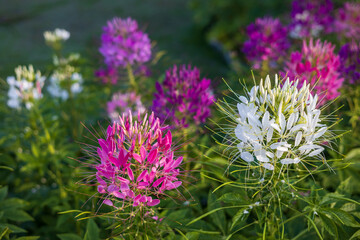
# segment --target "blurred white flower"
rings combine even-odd
[[[46,42],[49,43],[60,41],[65,41],[70,38],[70,33],[67,31],[63,29],[58,29],[58,28],[53,31],[45,31],[44,33],[44,37]]]
[[[7,82],[9,85],[8,98],[7,104],[10,108],[14,108],[21,109],[21,103],[22,101],[25,105],[28,110],[33,106],[34,101],[38,99],[42,98],[42,88],[44,84],[45,77],[41,76],[40,71],[35,71],[32,65],[27,66],[29,67],[20,66],[15,69],[16,76],[11,76],[7,77]]]
[[[74,73],[69,76],[69,75],[65,73],[55,72],[50,76],[49,82],[50,80],[50,83],[47,89],[51,96],[60,98],[64,101],[68,99],[69,97],[70,92],[72,93],[71,94],[75,95],[81,92],[83,88],[82,89],[82,84],[83,80],[82,75],[78,73]]]

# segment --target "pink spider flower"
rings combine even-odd
[[[314,93],[318,95],[320,100],[319,105],[322,105],[328,101],[334,99],[340,95],[339,89],[342,85],[344,80],[339,73],[340,59],[338,55],[334,53],[335,46],[325,41],[323,44],[319,39],[314,44],[311,38],[308,45],[304,39],[301,53],[297,51],[291,54],[290,61],[286,62],[285,72],[290,79],[299,79],[299,86],[300,88],[305,81],[309,83],[313,88]]]
[[[126,117],[127,116],[129,112],[137,113],[136,112],[140,111],[141,114],[145,112],[145,108],[141,101],[141,97],[139,96],[134,92],[122,93],[119,92],[114,94],[113,93],[112,100],[107,103],[107,108],[108,116],[112,119],[110,120],[118,122],[119,117],[121,113],[124,113]]]
[[[183,182],[178,178],[180,173],[180,166],[184,157],[175,157],[172,140],[172,135],[170,131],[166,131],[168,127],[161,127],[159,119],[154,117],[154,113],[146,114],[142,120],[139,112],[136,119],[130,111],[127,116],[123,115],[119,119],[119,123],[115,122],[107,128],[105,139],[98,139],[99,146],[97,149],[97,155],[99,162],[94,166],[97,170],[96,175],[98,192],[103,195],[105,199],[103,203],[116,208],[125,204],[135,207],[151,207],[160,204],[160,197],[164,195],[166,191],[177,189]]]
[[[346,2],[343,8],[339,9],[338,13],[336,17],[335,26],[336,31],[346,38],[354,40],[360,40],[360,3],[354,3]]]

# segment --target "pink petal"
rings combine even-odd
[[[113,202],[111,200],[107,199],[103,201],[103,203],[109,206],[113,206]]]
[[[145,170],[138,176],[137,181],[138,182],[144,179],[144,177],[145,179],[148,174],[148,172],[149,171]]]
[[[127,169],[128,175],[131,181],[135,180],[134,179],[133,171],[132,171],[130,167],[127,167]]]
[[[149,154],[147,159],[148,163],[148,164],[152,164],[156,159],[157,153],[158,155],[158,151],[159,150],[156,149],[152,150]]]
[[[160,177],[162,178],[157,179],[153,184],[152,186],[155,187],[159,186],[165,179],[165,177]]]
[[[147,205],[150,206],[154,206],[159,204],[160,202],[160,200],[158,199],[153,199],[152,202],[148,202]]]

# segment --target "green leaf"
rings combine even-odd
[[[322,222],[322,224],[326,230],[327,231],[332,235],[332,236],[337,237],[338,233],[337,232],[337,228],[335,223],[329,218],[324,214],[323,214],[319,212],[318,214]]]
[[[2,223],[0,225],[0,229],[8,227],[13,233],[26,233],[27,231],[19,227],[12,224]]]
[[[98,227],[94,220],[93,219],[89,219],[87,225],[86,234],[85,232],[84,240],[100,240],[99,233],[100,232]]]
[[[230,230],[234,229],[233,228],[238,222],[241,218],[243,215],[244,217],[244,210],[248,209],[246,208],[241,208],[234,216],[232,220],[232,224]]]
[[[0,202],[4,200],[7,195],[8,189],[8,187],[6,186],[1,188],[0,189]]]
[[[305,216],[314,228],[318,236],[321,240],[323,240],[322,236],[321,236],[320,232],[317,227],[313,220],[308,216],[306,214]]]
[[[186,234],[186,238],[189,240],[198,240],[200,237],[200,233],[196,232],[189,232]]]
[[[320,210],[322,211],[320,212],[326,213],[330,215],[335,219],[333,220],[338,220],[340,223],[341,224],[352,227],[360,227],[360,224],[356,221],[352,215],[342,210],[334,208],[324,208]]]
[[[225,193],[225,194],[221,196],[218,200],[218,201],[222,201],[226,203],[227,203],[247,204],[243,197],[246,196],[246,195],[238,193]]]
[[[333,200],[337,200],[340,200],[350,202],[355,204],[360,205],[360,203],[352,199],[344,197],[345,196],[337,193],[330,193],[326,195],[325,195],[320,203],[322,205],[327,204],[336,201]]]
[[[5,237],[7,239],[9,239],[9,235],[12,231],[7,227],[5,228],[4,228],[0,234],[0,240]]]
[[[12,220],[18,222],[33,221],[34,219],[27,213],[25,211],[12,208],[11,208],[7,210],[4,210],[4,215],[2,216],[6,219]]]
[[[18,240],[36,240],[40,238],[39,236],[25,236],[27,237],[22,237],[15,239]]]
[[[356,239],[360,239],[360,230],[359,230],[353,234],[349,240]]]
[[[56,234],[58,235],[56,236],[62,240],[79,240],[83,239],[79,236],[75,234],[71,233],[65,233],[61,234]]]
[[[218,226],[222,232],[223,233],[225,234],[226,228],[226,221],[225,214],[223,210],[219,210],[221,211],[213,212],[215,213],[211,215],[211,217],[216,226]],[[216,201],[214,194],[210,191],[208,195],[208,211],[221,207],[220,203]]]

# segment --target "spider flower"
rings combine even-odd
[[[115,122],[107,128],[105,139],[98,139],[99,144],[97,150],[98,163],[93,166],[97,170],[96,176],[98,191],[105,198],[104,204],[116,207],[126,205],[132,207],[137,207],[138,212],[143,208],[158,205],[160,202],[160,197],[166,194],[167,191],[176,189],[183,183],[178,177],[180,173],[180,166],[183,160],[183,157],[175,157],[173,148],[171,132],[160,126],[160,120],[154,117],[153,113],[149,116],[145,113],[144,119],[138,112],[137,121],[130,111],[128,116],[122,115],[119,119],[119,123]]]
[[[315,160],[322,160],[323,145],[326,137],[329,133],[328,127],[324,124],[320,109],[317,108],[318,95],[312,95],[309,89],[310,85],[303,83],[301,89],[298,88],[299,81],[291,81],[288,77],[285,82],[280,83],[276,74],[274,86],[271,86],[271,82],[268,75],[263,83],[262,78],[259,86],[254,86],[250,91],[245,89],[245,96],[236,94],[237,100],[236,106],[225,102],[219,102],[220,110],[230,118],[231,127],[227,126],[223,129],[228,135],[228,142],[232,143],[229,147],[233,149],[232,154],[232,161],[239,161],[247,165],[251,166],[250,169],[260,169],[262,173],[269,171],[279,174],[287,167],[294,165],[301,165],[306,166],[310,161],[312,165]]]
[[[27,66],[29,67],[23,66],[18,66],[15,70],[16,76],[11,76],[7,77],[7,82],[10,87],[8,93],[8,98],[7,105],[11,108],[17,108],[17,109],[21,108],[21,103],[23,102],[28,110],[31,108],[36,100],[42,98],[42,88],[44,84],[45,77],[41,76],[40,71],[35,71],[32,65]]]
[[[332,26],[334,21],[334,17],[332,16],[333,4],[331,0],[319,0],[315,1],[309,0],[294,0],[292,4],[292,8],[291,15],[292,21],[290,25],[290,36],[296,38],[317,37],[321,31],[322,32],[329,33],[333,31]]]
[[[106,26],[103,29],[103,33],[101,37],[101,46],[99,50],[105,59],[105,63],[109,66],[114,67],[124,67],[128,65],[128,64],[132,65],[135,63],[142,63],[146,62],[150,59],[151,55],[151,43],[149,38],[147,34],[138,29],[138,25],[136,21],[130,18],[124,19],[119,18],[115,18],[110,21],[108,21]]]
[[[354,41],[350,42],[352,43],[348,43],[342,46],[339,52],[340,60],[340,71],[347,82],[351,84],[355,84],[360,82],[360,41],[358,44]]]
[[[335,26],[336,31],[346,38],[356,40],[360,40],[360,3],[352,3],[346,2],[343,8],[339,9],[338,13],[336,17]]]
[[[258,18],[254,23],[250,24],[247,28],[247,34],[249,39],[245,42],[243,46],[243,50],[248,60],[253,63],[253,68],[259,69],[264,61],[268,61],[271,66],[276,66],[278,61],[279,57],[286,55],[286,51],[291,46],[287,38],[288,33],[286,28],[280,23],[279,19],[267,18]]]
[[[107,103],[107,111],[108,115],[111,119],[114,123],[114,121],[118,122],[119,116],[123,113],[127,116],[129,112],[135,113],[139,111],[142,115],[144,113],[146,109],[145,108],[141,101],[141,97],[135,94],[137,93],[133,92],[130,92],[128,93],[116,93],[112,96],[112,100]]]
[[[82,87],[83,80],[82,75],[76,72],[74,72],[73,68],[70,66],[68,66],[64,69],[69,69],[66,71],[55,71],[50,77],[50,84],[47,89],[51,96],[60,98],[64,101],[68,99],[70,94],[75,95],[81,92],[83,88]]]
[[[214,103],[214,98],[210,86],[211,80],[205,78],[201,79],[199,70],[195,67],[193,69],[190,65],[186,66],[184,65],[179,68],[175,66],[167,71],[164,82],[161,84],[157,82],[156,87],[157,91],[154,95],[153,105],[152,108],[156,115],[163,121],[168,119],[177,127],[188,127],[193,121],[196,124],[204,123],[210,115],[210,106]]]
[[[62,42],[63,42],[69,39],[70,35],[71,34],[67,31],[63,29],[58,29],[58,28],[53,31],[45,31],[43,35],[46,43],[48,45],[56,50],[59,50],[62,46]]]
[[[313,90],[320,98],[319,104],[321,105],[330,100],[334,99],[340,95],[339,90],[344,80],[339,73],[340,59],[338,55],[334,53],[335,46],[330,43],[325,42],[323,43],[318,39],[314,45],[312,38],[308,44],[304,40],[301,52],[296,51],[291,54],[290,60],[286,62],[285,71],[290,78],[290,79],[295,80],[299,78],[300,83],[299,88],[303,82],[306,81],[312,86]]]

